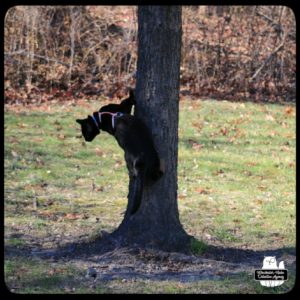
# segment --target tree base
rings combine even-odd
[[[109,237],[110,240],[114,242],[116,247],[134,247],[153,249],[160,250],[168,252],[173,252],[190,253],[192,236],[188,235],[184,230],[180,224],[173,224],[170,226],[159,227],[152,224],[147,224],[142,222],[134,215],[130,217],[125,219],[120,225]]]

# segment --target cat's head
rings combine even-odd
[[[81,125],[82,134],[85,140],[86,141],[91,142],[100,132],[99,128],[98,127],[95,123],[95,122],[91,116],[89,116],[85,119],[78,119],[75,121]]]

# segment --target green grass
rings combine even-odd
[[[207,244],[200,240],[194,239],[192,239],[191,242],[191,249],[192,253],[196,255],[200,255],[206,252],[208,247]]]
[[[38,259],[18,259],[15,261],[7,261],[5,264],[5,273],[6,275],[5,280],[7,287],[15,293],[29,294],[40,293],[71,293],[78,292],[73,287],[78,285],[78,276],[84,277],[82,271],[71,266],[61,266],[56,263],[46,263]]]
[[[190,232],[195,233],[195,228],[217,238],[223,243],[239,245],[251,244],[260,248],[280,244],[279,239],[275,242],[269,238],[273,232],[280,236],[282,245],[294,245],[295,229],[295,116],[286,113],[284,106],[268,105],[258,105],[250,103],[238,103],[206,101],[198,103],[198,109],[194,108],[192,103],[186,102],[181,105],[179,159],[179,206],[181,210],[182,221]],[[257,237],[264,234],[264,240]]]
[[[123,293],[162,294],[160,293],[172,294],[215,293],[246,294],[250,293],[265,294],[269,294],[286,293],[292,289],[295,278],[294,274],[284,285],[272,289],[261,286],[259,283],[253,280],[253,275],[241,273],[231,277],[226,277],[221,280],[204,280],[196,282],[158,281],[153,281],[137,279],[127,280],[115,280],[106,282],[98,280],[93,284],[93,280],[86,279],[83,271],[69,264],[47,263],[39,259],[20,259],[5,262],[5,281],[8,288],[14,293],[29,294],[70,294],[74,293],[78,294],[83,293],[87,294],[92,293],[98,294],[117,293],[115,294]]]
[[[283,106],[267,104],[235,103],[224,101],[181,101],[180,106],[178,181],[178,202],[181,221],[186,231],[198,240],[194,246],[196,254],[203,251],[203,245],[215,244],[232,247],[240,247],[260,250],[295,247],[295,114]],[[128,178],[122,151],[112,137],[103,132],[93,143],[86,143],[79,137],[80,130],[74,119],[85,116],[99,107],[99,103],[91,102],[86,106],[50,105],[48,110],[5,107],[5,180],[4,184],[5,198],[5,245],[15,247],[29,245],[33,241],[26,239],[26,234],[41,240],[53,235],[60,237],[67,235],[75,240],[79,237],[93,238],[100,230],[111,231],[121,223],[125,209],[128,186]],[[187,284],[169,283],[148,283],[142,280],[128,284],[122,283],[119,292],[141,290],[146,293],[156,290],[162,292],[242,292],[259,293],[264,291],[249,279],[243,292],[239,288],[239,279],[228,279],[229,283],[211,281]],[[30,265],[30,272],[21,272],[18,279],[12,275],[15,262],[7,258],[5,262],[7,281],[12,285],[19,283],[21,287],[17,290],[25,293],[39,291],[48,292],[65,291],[59,287],[66,277],[58,277],[47,282],[32,283],[48,265],[44,262],[20,260],[17,265],[26,269]],[[76,291],[105,292],[111,290],[109,286],[90,289],[83,284],[77,282]],[[14,238],[14,233],[24,233],[20,238]],[[77,278],[69,278],[70,286]]]

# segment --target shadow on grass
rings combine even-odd
[[[35,244],[34,248],[27,245],[5,245],[4,250],[5,258],[10,259],[14,257],[37,257],[46,259],[51,258],[59,260],[70,259],[94,260],[109,252],[116,251],[121,248],[113,238],[107,233],[101,237],[101,236],[92,241],[79,241],[66,243],[64,246],[48,249],[42,247],[38,248]],[[251,249],[244,249],[211,245],[207,245],[205,253],[198,256],[192,256],[210,260],[220,261],[228,263],[251,265],[260,268],[263,262],[264,256],[273,256],[280,257],[284,255],[296,256],[296,251],[294,247],[286,247],[274,249],[257,250]],[[132,247],[128,247],[128,249],[132,254],[139,253],[140,248]]]
[[[5,247],[5,259],[12,261],[39,259],[41,263],[47,265],[54,262],[59,265],[75,266],[80,272],[73,272],[71,276],[63,278],[59,276],[53,279],[45,280],[34,279],[29,285],[37,286],[45,290],[55,289],[63,282],[68,281],[72,287],[84,285],[88,282],[84,275],[90,268],[96,273],[95,278],[103,283],[113,280],[149,280],[153,282],[161,281],[170,282],[218,282],[224,280],[234,280],[229,285],[243,284],[249,288],[254,289],[261,286],[253,278],[254,270],[262,267],[264,256],[276,256],[278,262],[283,260],[291,278],[289,285],[293,287],[296,267],[295,247],[262,250],[244,249],[208,245],[204,254],[200,255],[194,255],[179,253],[169,253],[153,249],[142,249],[135,247],[120,248],[108,233],[105,237],[95,239],[95,241],[66,243],[63,247],[48,249],[9,245]]]

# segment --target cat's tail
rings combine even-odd
[[[131,114],[132,106],[136,104],[134,94],[134,90],[130,90],[129,95],[129,97],[121,102],[120,105],[120,111],[126,114]]]
[[[133,189],[132,204],[130,214],[132,215],[136,213],[139,208],[140,207],[143,194],[143,190],[145,185],[145,171],[144,169],[140,169],[137,175],[129,180],[133,180]]]
[[[129,92],[129,99],[131,104],[134,105],[136,104],[135,97],[135,90],[134,89],[130,89]]]
[[[129,201],[130,205],[129,210],[130,215],[135,214],[138,210],[141,204],[144,189],[146,180],[147,180],[147,184],[152,183],[156,181],[164,174],[165,168],[164,160],[158,160],[156,164],[152,168],[147,170],[145,164],[142,159],[134,161],[133,171],[133,175],[130,179],[130,197]]]

